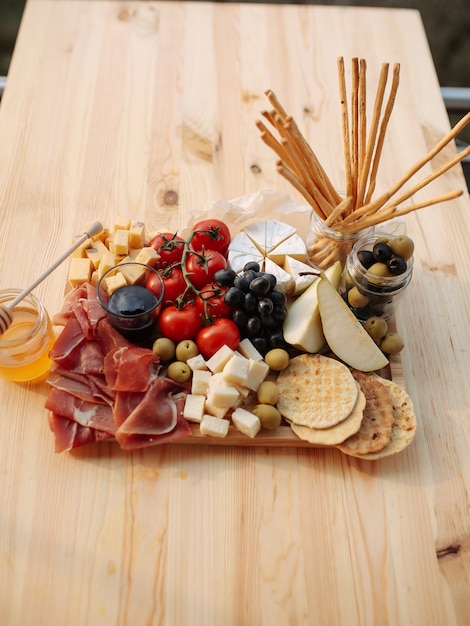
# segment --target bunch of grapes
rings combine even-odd
[[[276,289],[277,278],[272,274],[261,271],[260,266],[257,262],[249,262],[244,266],[243,271],[237,274],[232,270],[228,269],[218,271],[214,277],[217,282],[227,287],[224,297],[224,301],[233,308],[232,319],[237,325],[242,337],[248,337],[263,356],[271,348],[286,348],[287,344],[284,339],[282,329],[284,320],[287,314],[286,297],[284,293]]]

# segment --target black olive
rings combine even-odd
[[[392,256],[387,263],[388,268],[391,274],[398,275],[402,274],[406,271],[407,267],[407,263],[403,257],[397,256]]]
[[[376,261],[386,263],[391,257],[393,253],[391,247],[387,243],[379,241],[374,246],[372,252],[373,256]]]

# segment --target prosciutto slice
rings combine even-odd
[[[56,325],[59,321],[64,327],[51,352],[53,363],[48,379],[50,387],[45,406],[49,413],[49,425],[55,436],[55,448],[58,453],[83,445],[112,438],[125,450],[133,450],[183,438],[192,434],[189,425],[183,416],[184,401],[189,389],[169,379],[153,350],[132,344],[112,327],[97,300],[94,287],[84,284],[67,295],[60,312],[54,318]]]

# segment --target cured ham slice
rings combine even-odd
[[[55,452],[58,453],[68,451],[74,448],[99,441],[112,440],[112,436],[107,433],[88,427],[84,427],[77,423],[52,412],[49,415],[49,425],[51,429],[55,434]]]
[[[82,285],[67,295],[60,312],[53,319],[64,327],[51,352],[53,363],[48,379],[50,387],[45,407],[49,412],[49,425],[55,436],[55,450],[61,452],[86,444],[113,438],[124,450],[133,450],[180,439],[191,435],[190,427],[183,415],[185,397],[189,390],[168,378],[153,350],[132,344],[112,327],[97,300],[95,289],[90,285]]]

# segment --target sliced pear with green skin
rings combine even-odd
[[[320,282],[318,277],[291,305],[288,310],[283,326],[283,331],[284,339],[291,345],[300,350],[310,353],[317,353],[322,351],[326,345],[326,341],[322,326],[318,305],[317,286]],[[335,289],[338,287],[341,277],[342,269],[341,264],[338,260],[324,272],[325,276],[330,280]]]
[[[317,285],[318,305],[322,322],[323,332],[329,347],[334,354],[346,364],[358,370],[365,372],[376,371],[386,366],[389,361],[352,312],[338,292],[336,287],[330,282],[326,276],[322,275]]]

